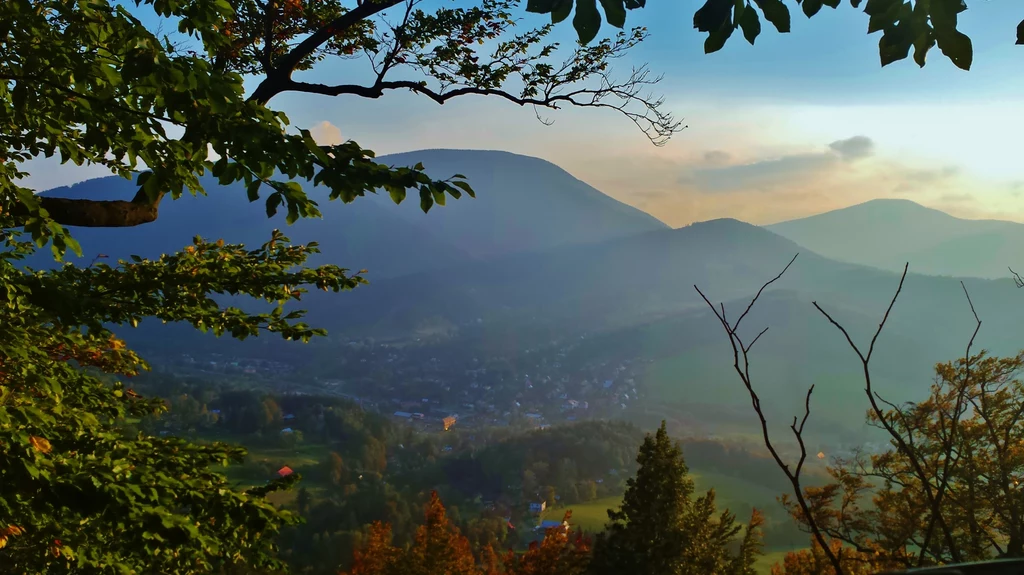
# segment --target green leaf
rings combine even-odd
[[[421,210],[425,213],[429,212],[433,204],[433,198],[431,193],[429,189],[420,189],[420,204]]]
[[[254,202],[259,199],[259,189],[262,184],[261,180],[256,179],[249,183],[246,190],[249,203],[250,202]]]
[[[803,0],[801,4],[801,8],[804,13],[808,18],[812,17],[818,13],[822,7],[822,0]]]
[[[925,66],[926,57],[928,52],[936,44],[933,34],[928,32],[919,35],[914,41],[914,61],[921,67]]]
[[[936,33],[937,44],[941,51],[945,55],[959,68],[966,71],[970,69],[973,59],[973,47],[970,38],[961,32],[954,30],[954,31],[941,34]]]
[[[694,28],[701,32],[715,33],[720,31],[725,27],[731,27],[730,14],[732,7],[732,0],[706,0],[705,4],[695,12],[693,23]],[[707,52],[707,45],[705,49]]]
[[[276,192],[267,197],[266,203],[266,213],[268,218],[273,217],[277,212],[278,207],[280,206],[284,198],[280,192]]]
[[[757,11],[752,5],[746,5],[741,15],[739,22],[745,38],[751,45],[754,45],[755,40],[761,31],[761,26]]]
[[[596,37],[601,25],[601,17],[597,7],[596,0],[576,0],[576,10],[573,25],[578,34],[580,43],[586,45]]]
[[[734,30],[732,26],[727,26],[724,29],[711,33],[705,41],[704,46],[704,50],[706,54],[714,53],[722,48]]]
[[[554,25],[563,21],[568,17],[572,10],[573,4],[573,0],[555,0],[551,12],[551,20]]]
[[[551,12],[556,1],[557,0],[527,0],[526,12],[545,14]]]
[[[624,27],[626,16],[626,8],[624,4],[624,0],[600,0],[605,14],[606,21],[611,25],[620,29]]]
[[[906,58],[912,45],[912,40],[907,33],[906,27],[901,26],[892,28],[886,30],[879,42],[879,53],[882,67],[892,63]]]
[[[755,0],[755,2],[761,9],[764,13],[766,19],[774,26],[779,33],[789,33],[791,29],[791,19],[789,10],[782,0]]]

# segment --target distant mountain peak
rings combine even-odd
[[[939,210],[925,206],[912,200],[901,198],[876,198],[864,202],[806,217],[787,220],[766,226],[770,228],[774,226],[785,226],[795,222],[807,222],[815,219],[823,222],[827,220],[833,221],[837,220],[850,221],[850,218],[905,217],[926,217],[948,219],[960,219]]]
[[[770,230],[829,258],[891,270],[901,270],[906,262],[918,273],[964,277],[1000,278],[1006,276],[1006,266],[1019,261],[1018,246],[1024,243],[1024,225],[1008,221],[963,219],[907,199],[874,199],[866,202],[808,217],[765,226]]]

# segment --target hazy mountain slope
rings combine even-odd
[[[300,220],[290,227],[285,223],[283,212],[268,220],[263,200],[249,204],[243,187],[238,185],[223,187],[212,181],[206,181],[208,195],[196,197],[186,194],[177,200],[164,199],[156,222],[132,228],[72,228],[72,233],[83,246],[83,258],[77,263],[87,263],[101,253],[115,259],[135,255],[154,257],[184,248],[196,234],[211,239],[221,238],[230,243],[242,243],[254,248],[268,240],[273,229],[280,228],[294,243],[318,241],[323,252],[316,260],[334,263],[356,270],[367,268],[371,279],[389,277],[445,267],[472,259],[469,254],[433,236],[428,230],[410,225],[393,209],[362,198],[351,204],[327,200],[323,187],[310,192],[320,205],[325,218]],[[131,199],[136,189],[133,183],[116,176],[83,182],[73,186],[44,192],[70,198],[112,199]]]
[[[455,268],[442,273],[425,273],[381,282],[342,297],[316,299],[319,318],[351,327],[353,331],[396,334],[474,324],[549,326],[563,332],[607,329],[632,324],[705,305],[693,287],[695,283],[715,302],[748,296],[779,271],[800,248],[792,242],[761,228],[733,220],[714,220],[675,230],[668,230],[597,244],[511,257]],[[794,291],[822,302],[879,317],[898,284],[898,274],[867,267],[840,263],[806,251],[775,287]],[[894,328],[934,345],[961,344],[972,319],[959,280],[911,273],[891,320]],[[1024,318],[1024,300],[1011,281],[972,280],[967,283],[980,315],[987,322],[979,343],[1009,349],[1018,344],[1018,326]]]
[[[901,269],[909,260],[912,270],[922,274],[968,277],[1002,278],[1007,276],[1007,266],[1024,259],[1016,252],[1024,242],[1024,224],[993,220],[964,220],[907,200],[879,199],[805,218],[783,222],[764,227],[829,258],[892,270]]]
[[[864,412],[867,406],[860,363],[842,335],[813,306],[809,296],[791,289],[767,292],[744,320],[740,331],[747,344],[761,329],[769,328],[750,351],[752,380],[772,425],[789,437],[787,426],[802,409],[804,396],[811,385],[815,386],[809,432],[817,439],[847,439],[862,428]],[[580,357],[618,358],[637,357],[652,361],[641,381],[648,395],[644,403],[657,414],[664,410],[696,420],[717,434],[729,430],[756,433],[756,422],[747,393],[734,370],[732,350],[724,330],[707,307],[636,326],[590,337],[576,347],[567,361]],[[894,324],[880,336],[871,365],[876,389],[889,400],[910,399],[924,393],[932,381],[932,366],[937,362],[951,359],[963,351],[956,341],[944,345],[906,335]],[[821,303],[850,331],[858,343],[867,343],[881,316],[866,310],[855,310]],[[728,316],[736,319],[750,301],[746,298],[725,303]],[[962,333],[964,344],[970,333]]]
[[[428,173],[437,178],[447,178],[457,173],[465,175],[478,193],[476,198],[451,202],[443,209],[432,210],[428,215],[420,212],[413,201],[406,202],[398,212],[413,222],[426,227],[443,239],[476,255],[484,256],[541,250],[554,246],[595,242],[668,228],[665,224],[646,213],[613,199],[574,177],[554,164],[541,159],[499,151],[438,149],[417,151],[380,157],[378,161],[397,166],[410,166],[422,161]]]
[[[219,186],[211,178],[206,182],[209,196],[196,198],[187,195],[176,201],[164,200],[158,221],[131,229],[72,229],[85,250],[85,263],[102,253],[114,258],[135,254],[150,257],[182,248],[195,234],[256,246],[264,242],[275,227],[281,228],[294,242],[319,241],[324,254],[320,259],[355,269],[369,268],[371,280],[443,268],[485,256],[539,250],[562,245],[588,243],[668,228],[649,215],[606,196],[552,164],[539,159],[502,152],[463,150],[429,150],[382,157],[379,161],[393,165],[410,165],[423,161],[430,173],[442,179],[462,172],[477,190],[477,199],[466,197],[423,213],[414,194],[397,207],[387,194],[371,195],[350,204],[327,200],[325,188],[309,188],[324,214],[324,220],[302,220],[288,227],[281,214],[268,221],[263,202],[249,203],[242,185]],[[134,183],[111,176],[45,192],[69,198],[130,199],[135,193]]]

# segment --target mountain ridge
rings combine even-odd
[[[832,259],[892,270],[900,270],[907,261],[912,269],[929,275],[994,279],[1007,277],[1007,269],[1018,257],[1016,248],[1024,243],[1024,224],[1003,220],[973,220],[955,217],[945,212],[903,199],[877,199],[803,218],[784,221],[764,227]]]

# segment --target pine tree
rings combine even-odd
[[[636,477],[629,479],[621,508],[608,511],[610,522],[605,531],[596,539],[591,568],[592,575],[617,575],[623,573],[634,575],[737,575],[746,573],[759,551],[759,514],[753,516],[739,555],[730,554],[729,547],[741,528],[729,512],[717,515],[713,491],[693,501],[694,486],[679,445],[670,440],[664,420],[655,435],[648,434],[639,449],[637,459],[639,466]]]

